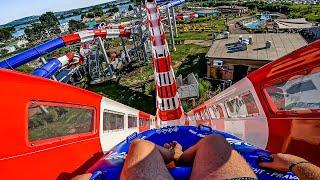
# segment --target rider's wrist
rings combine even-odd
[[[175,155],[175,150],[171,147],[169,150],[171,155],[172,161],[175,161],[175,157],[174,159]]]
[[[293,171],[293,168],[299,165],[309,163],[311,163],[305,160],[304,161],[300,161],[296,162],[290,164],[288,169],[290,170],[288,171]]]

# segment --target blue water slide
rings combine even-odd
[[[46,64],[41,67],[37,68],[36,70],[31,73],[32,74],[36,76],[47,78],[49,78],[57,72],[62,66],[62,64],[58,59],[54,58],[52,59],[50,59]]]
[[[13,69],[14,69],[29,62],[46,54],[64,46],[66,45],[61,37],[54,39],[44,43],[32,48],[25,51],[16,55],[5,60],[0,62],[0,68]]]

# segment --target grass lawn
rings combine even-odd
[[[192,72],[200,77],[202,77],[206,72],[206,63],[205,56],[209,49],[209,47],[204,47],[196,45],[190,45],[192,44],[188,45],[176,45],[177,51],[171,54],[172,59],[173,63],[173,68],[177,76],[182,73],[183,77],[185,77]]]
[[[141,92],[130,89],[130,87],[115,83],[110,82],[106,82],[101,84],[90,86],[88,89],[92,91],[97,92],[102,95],[111,99],[129,106],[152,114],[155,114],[155,103],[153,98],[152,95],[147,95]]]
[[[135,84],[138,83],[143,82],[149,80],[150,76],[153,75],[153,66],[151,63],[137,69],[133,72],[128,75],[125,76],[121,78],[120,83],[121,84],[126,86],[130,86]]]
[[[174,39],[178,40],[211,40],[212,38],[212,33],[210,32],[181,32],[179,33],[177,38]]]

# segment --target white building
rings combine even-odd
[[[16,45],[18,48],[22,48],[26,46],[25,45],[29,43],[28,40],[24,39],[17,41]]]
[[[6,53],[10,53],[16,51],[16,47],[13,45],[9,45],[7,46],[6,46],[0,49],[1,50],[7,50],[8,52]]]
[[[61,24],[60,23],[59,27],[61,31],[61,33],[65,33],[68,32],[69,26],[68,22],[65,23]]]

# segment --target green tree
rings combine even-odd
[[[11,36],[11,31],[7,29],[0,29],[0,41],[6,41],[10,39],[11,39],[12,35]]]
[[[211,0],[208,4],[209,7],[214,7],[215,5],[216,4],[212,1]]]
[[[80,21],[72,20],[70,20],[69,23],[69,29],[68,29],[70,33],[83,29],[86,27],[84,23]]]
[[[59,25],[59,22],[57,18],[54,14],[53,12],[46,12],[46,13],[41,15],[39,18],[40,21],[43,26],[43,27],[48,28],[49,28]]]
[[[138,4],[143,3],[144,5],[145,1],[146,0],[131,0],[132,3],[134,3]]]
[[[35,70],[34,68],[27,65],[23,65],[17,68],[15,69],[20,72],[29,73]]]
[[[211,87],[212,87],[210,82],[206,80],[200,79],[198,79],[199,83],[199,93],[200,103],[203,102],[209,98],[210,98],[209,94],[207,93],[210,91]]]
[[[45,27],[40,23],[33,23],[31,26],[31,27],[26,28],[24,31],[26,35],[28,40],[30,41],[34,41],[37,40],[42,39],[42,34],[46,33],[45,32]]]
[[[119,8],[116,6],[114,6],[112,10],[112,12],[117,13],[115,12],[119,12]]]
[[[258,13],[258,8],[256,6],[255,8],[251,10],[251,14],[255,15],[256,14]]]
[[[128,10],[128,11],[132,11],[133,9],[132,5],[129,5]]]
[[[85,17],[90,18],[94,18],[95,17],[93,13],[89,13],[85,15],[87,16]]]
[[[33,32],[32,27],[28,27],[30,28],[26,28],[24,31],[27,37],[29,38],[32,34],[33,33],[32,30]]]
[[[5,27],[7,28],[2,28],[11,32],[14,32],[15,30],[15,28],[13,27]]]
[[[57,34],[61,33],[61,31],[59,27],[59,23],[58,19],[54,14],[53,12],[47,12],[43,14],[39,17],[39,19],[40,23],[33,23],[31,29],[25,34],[27,35],[29,40],[32,40],[50,38],[53,34]]]
[[[90,10],[93,12],[94,16],[96,16],[97,18],[97,16],[101,17],[104,13],[102,7],[100,6],[96,6],[92,9]]]
[[[74,11],[73,14],[75,16],[82,14],[81,13],[81,11]]]
[[[0,49],[0,54],[1,56],[7,54],[8,52],[8,50],[6,49]]]

